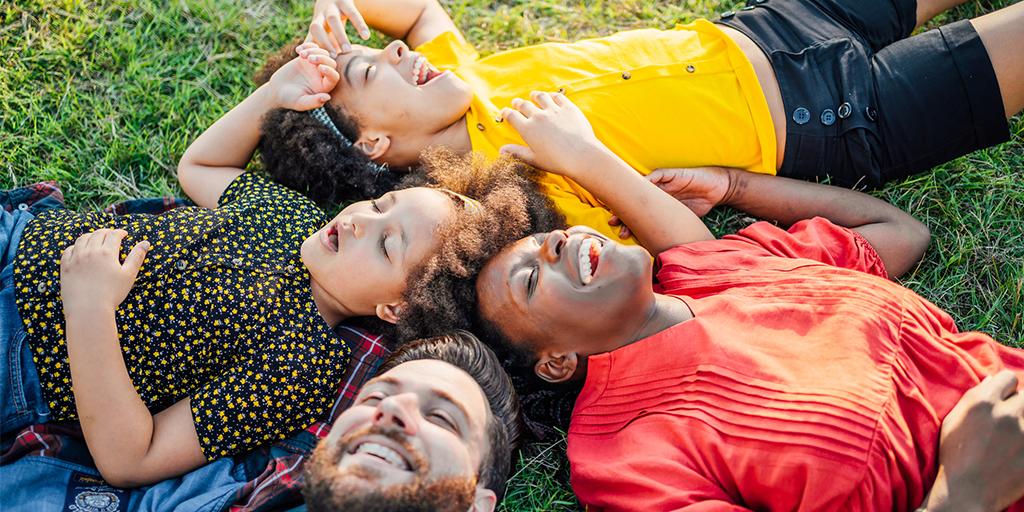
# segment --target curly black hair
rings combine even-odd
[[[260,139],[258,147],[263,170],[276,181],[305,195],[325,209],[330,209],[347,202],[373,198],[396,188],[406,172],[412,169],[394,168],[378,171],[369,157],[354,145],[343,144],[331,129],[315,119],[307,112],[299,112],[287,109],[274,109],[262,118]],[[356,141],[361,134],[358,121],[336,105],[329,103],[323,107],[340,132],[350,141]],[[286,45],[276,54],[271,56],[253,79],[258,84],[266,83],[277,69],[295,57],[295,47],[302,42],[297,40]]]
[[[555,210],[549,198],[542,193],[534,180],[538,171],[517,160],[506,158],[487,164],[482,157],[462,157],[443,151],[431,153],[424,161],[427,167],[442,174],[445,181],[457,191],[480,199],[486,213],[463,218],[443,228],[440,247],[431,258],[410,276],[397,332],[400,341],[435,336],[458,329],[473,331],[495,351],[520,393],[527,425],[534,436],[543,439],[555,433],[552,427],[565,429],[579,386],[548,384],[533,374],[534,356],[508,340],[489,322],[480,315],[477,306],[476,279],[486,262],[507,246],[528,235],[567,227],[564,217]],[[481,197],[481,189],[488,192]]]

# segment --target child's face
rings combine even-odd
[[[447,194],[433,189],[418,187],[390,192],[375,200],[357,202],[348,206],[325,226],[306,240],[301,247],[301,259],[310,272],[313,282],[344,311],[356,316],[376,315],[390,321],[397,320],[386,316],[398,311],[385,311],[389,305],[397,307],[405,290],[407,277],[439,246],[436,234],[439,227],[455,214],[455,206]]]
[[[479,307],[483,317],[497,326],[504,335],[534,352],[543,360],[547,353],[575,353],[581,356],[613,350],[629,337],[654,302],[651,256],[643,248],[618,244],[585,227],[575,227],[565,231],[556,231],[527,237],[506,248],[485,266],[477,281]]]
[[[472,98],[472,92],[465,82],[449,71],[438,73],[422,55],[411,50],[400,41],[394,41],[382,50],[355,45],[351,52],[338,56],[337,62],[342,78],[331,94],[332,102],[358,121],[361,131],[361,140],[385,136],[390,139],[390,149],[382,160],[393,165],[408,165],[415,162],[424,147],[409,147],[410,143],[423,140],[451,125],[466,114]]]

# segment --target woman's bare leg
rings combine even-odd
[[[992,63],[1000,90],[1007,119],[1024,109],[1024,2],[1019,2],[1013,5],[971,20],[972,25],[978,33]]]

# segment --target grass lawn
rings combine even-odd
[[[219,0],[129,1],[19,0],[0,3],[0,189],[47,179],[60,182],[72,208],[93,209],[125,198],[180,194],[175,177],[176,162],[191,140],[252,90],[250,77],[267,55],[303,32],[310,18],[312,0]],[[1019,178],[1024,167],[1024,124],[1019,117],[1011,125],[1013,140],[998,147],[980,151],[880,191],[879,195],[916,215],[931,227],[934,241],[923,263],[904,278],[903,283],[950,312],[963,330],[983,330],[1009,345],[1024,346],[1024,182]],[[714,17],[739,2],[690,0],[671,2],[616,0],[571,1],[535,0],[453,0],[444,2],[460,27],[483,54],[531,43],[570,40],[636,27],[667,27],[699,17]],[[509,510],[547,510],[577,507],[565,482],[564,442],[533,447],[520,464],[505,504]],[[935,20],[935,24],[971,17],[1014,3],[1010,0],[973,1]],[[717,235],[743,222],[741,215],[726,211],[709,216]]]

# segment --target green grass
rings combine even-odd
[[[96,208],[124,198],[178,194],[174,166],[190,140],[249,92],[251,76],[267,55],[302,32],[311,12],[311,0],[223,0],[125,1],[20,0],[0,4],[0,189],[52,178],[62,184],[72,208]],[[973,154],[884,189],[879,195],[918,216],[932,228],[933,244],[922,264],[903,279],[904,284],[948,310],[963,330],[984,330],[1007,344],[1024,347],[1024,180],[1019,177],[1024,166],[1024,122],[1012,122],[1013,141]],[[469,39],[484,53],[542,41],[564,41],[636,27],[664,27],[721,12],[739,2],[686,0],[678,2],[513,0],[509,1],[452,0],[445,3]],[[565,482],[564,439],[551,445],[533,446],[521,461],[505,504],[509,510],[575,509],[575,501]],[[1011,0],[969,3],[935,20],[939,24],[974,16],[1010,4]],[[743,222],[742,215],[725,210],[708,218],[718,235]]]

